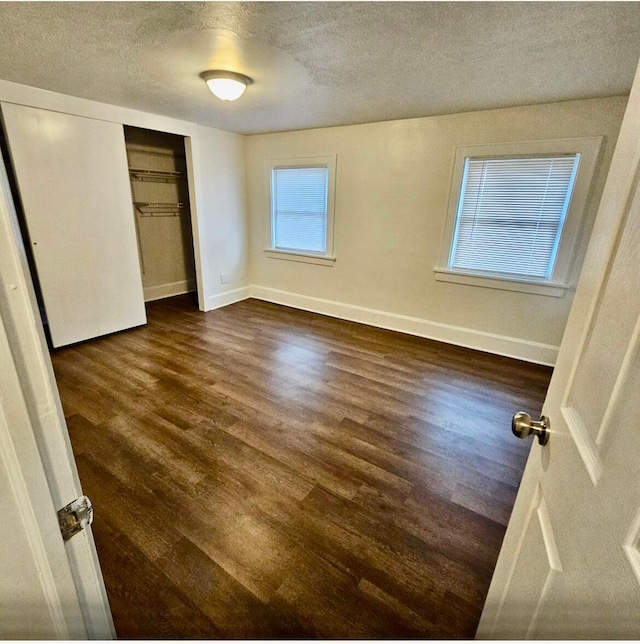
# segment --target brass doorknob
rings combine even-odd
[[[534,421],[528,413],[520,411],[513,416],[512,423],[512,433],[519,438],[524,439],[532,434],[538,437],[539,444],[544,446],[548,443],[550,434],[549,430],[550,424],[548,417],[542,415],[539,421]]]

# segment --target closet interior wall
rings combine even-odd
[[[125,137],[142,277],[145,301],[151,301],[196,290],[195,266],[188,192],[184,139],[180,136],[125,126]]]

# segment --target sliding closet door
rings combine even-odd
[[[118,124],[10,104],[2,103],[4,125],[24,211],[53,344],[58,347],[147,323],[146,318],[128,173],[123,127]]]

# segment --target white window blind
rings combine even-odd
[[[321,254],[326,252],[327,238],[327,214],[328,170],[326,166],[318,167],[272,168],[272,211],[273,245],[277,249],[302,251]]]
[[[529,278],[551,279],[563,225],[570,202],[580,154],[562,156],[496,159],[466,159],[449,262],[449,269]]]

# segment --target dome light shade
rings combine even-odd
[[[222,100],[229,101],[237,100],[244,92],[247,86],[252,83],[252,79],[242,74],[234,72],[219,70],[211,70],[202,73],[200,76],[205,80],[209,88],[215,96]]]

